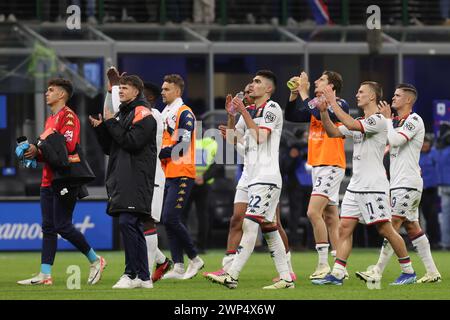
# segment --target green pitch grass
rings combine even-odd
[[[315,267],[317,256],[314,251],[293,253],[292,258],[294,269],[298,277],[295,290],[262,291],[263,286],[270,284],[276,273],[273,263],[268,253],[254,253],[241,274],[238,289],[231,290],[208,281],[200,274],[190,280],[164,280],[156,282],[153,289],[112,290],[112,286],[122,274],[124,263],[124,252],[100,252],[107,259],[108,265],[101,281],[95,286],[86,285],[88,273],[88,262],[81,254],[73,252],[61,252],[57,253],[53,274],[54,285],[46,287],[40,286],[26,287],[17,285],[15,281],[27,278],[39,269],[40,253],[0,253],[0,299],[11,300],[28,299],[37,300],[68,299],[72,300],[123,299],[174,300],[178,299],[201,300],[207,299],[222,300],[243,300],[248,299],[257,300],[272,299],[295,300],[360,299],[366,300],[383,299],[398,299],[402,300],[421,299],[450,299],[450,252],[434,251],[433,255],[443,278],[442,283],[393,286],[388,285],[400,274],[400,269],[395,259],[392,259],[386,269],[380,290],[369,290],[365,283],[355,277],[354,271],[365,270],[367,266],[376,262],[378,257],[378,249],[354,250],[349,261],[350,280],[345,281],[344,286],[316,286],[310,283],[308,277]],[[81,289],[69,290],[65,284],[70,275],[65,272],[70,265],[79,265],[81,269]],[[202,271],[215,271],[220,267],[223,251],[209,251],[203,258],[206,266]],[[418,278],[424,274],[424,268],[416,254],[410,253]]]

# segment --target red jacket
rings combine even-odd
[[[48,135],[55,131],[56,131],[64,135],[66,142],[66,146],[68,153],[72,153],[75,149],[76,145],[80,143],[80,124],[79,119],[75,113],[69,107],[65,106],[57,113],[48,117],[45,124],[45,131],[40,135],[41,139],[45,139]],[[46,163],[43,170],[41,186],[44,187],[52,186],[53,174],[51,167]],[[46,162],[41,156],[39,160]]]

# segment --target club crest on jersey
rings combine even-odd
[[[405,124],[405,128],[410,131],[412,131],[416,128],[415,127],[411,122],[406,122]]]
[[[376,123],[375,119],[374,119],[370,117],[367,119],[367,123],[372,126],[375,126],[376,124]]]
[[[276,115],[269,111],[270,112],[267,112],[264,118],[266,123],[271,123],[275,121],[276,117]]]

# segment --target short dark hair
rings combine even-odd
[[[335,93],[338,94],[341,92],[343,85],[343,80],[342,76],[338,73],[334,71],[329,71],[327,70],[322,73],[322,74],[327,76],[328,80],[329,83],[333,85],[333,89],[337,92]]]
[[[67,94],[67,99],[66,101],[70,99],[72,97],[73,93],[73,86],[70,80],[69,80],[62,78],[53,78],[48,81],[48,86],[57,86],[62,88]]]
[[[274,90],[273,88],[272,94],[275,90],[277,85],[277,80],[276,76],[272,71],[268,70],[259,70],[256,74],[256,76],[261,76],[265,78],[270,80],[273,84],[274,86]]]
[[[418,95],[417,89],[411,84],[405,83],[401,83],[396,86],[396,89],[400,89],[411,93],[414,95],[414,103],[417,99]]]
[[[363,85],[368,85],[375,94],[376,96],[376,103],[378,104],[381,100],[383,97],[383,91],[381,86],[378,82],[372,81],[365,81],[361,83],[361,87]]]
[[[145,82],[144,85],[144,89],[150,91],[155,97],[155,99],[158,99],[161,95],[161,88],[158,86],[154,84],[149,82]]]
[[[130,85],[136,88],[139,92],[140,95],[143,91],[144,87],[143,81],[136,75],[125,75],[120,78],[119,83],[123,85]]]
[[[163,80],[168,83],[172,83],[174,84],[180,88],[181,94],[183,94],[185,84],[183,78],[178,74],[168,74],[170,75],[166,75]]]

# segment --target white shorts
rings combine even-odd
[[[313,196],[315,195],[325,197],[329,199],[329,205],[339,205],[339,193],[340,185],[343,179],[346,171],[342,168],[333,166],[317,166],[312,168],[312,174],[313,190],[311,194]]]
[[[370,225],[376,223],[387,221],[390,221],[391,215],[389,203],[387,195],[382,193],[358,193],[346,191],[344,197],[341,208],[341,219],[354,219],[363,224]]]
[[[160,220],[162,211],[164,194],[164,183],[161,185],[155,186],[153,192],[151,217],[153,218],[155,222],[159,222]]]
[[[421,192],[415,189],[400,188],[402,189],[395,189],[391,190],[391,215],[396,216],[401,218],[405,218],[409,221],[419,221],[419,212],[418,208],[420,203],[421,197]]]
[[[276,222],[276,211],[280,196],[281,192],[280,188],[273,184],[255,184],[249,186],[248,191],[248,205],[247,210],[245,214],[246,218],[248,218],[254,221],[259,223],[266,222]]]
[[[234,203],[248,203],[249,196],[248,195],[248,180],[246,174],[243,173],[240,178],[237,185],[236,190],[234,201]]]

